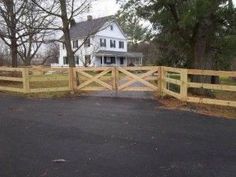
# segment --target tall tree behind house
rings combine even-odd
[[[133,12],[135,8],[135,14],[144,19],[149,21],[158,32],[156,38],[160,46],[162,57],[167,60],[171,58],[171,63],[174,59],[176,65],[193,68],[204,69],[226,69],[221,67],[225,67],[234,54],[235,57],[236,45],[233,45],[235,40],[235,30],[236,10],[231,0],[190,0],[186,1],[180,0],[149,0],[145,1],[141,0],[128,0],[123,7],[128,11]]]

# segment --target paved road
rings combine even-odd
[[[156,100],[139,99],[86,97],[45,100],[32,100],[16,97],[0,95],[0,177],[152,177],[234,177],[236,173],[236,121],[208,117],[188,112],[173,111],[161,109],[159,104]],[[64,163],[54,163],[54,159],[65,159]]]

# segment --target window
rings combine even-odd
[[[120,57],[120,65],[123,65],[124,63],[124,57]]]
[[[90,45],[90,38],[88,38],[84,43],[85,47],[90,47],[91,43]]]
[[[114,40],[110,40],[110,47],[112,48],[116,48],[116,41]]]
[[[115,63],[115,57],[104,57],[104,63],[107,64],[111,64]]]
[[[75,56],[75,64],[79,65],[79,56]]]
[[[105,63],[106,64],[111,64],[112,62],[112,61],[110,57],[104,57]]]
[[[69,64],[68,59],[68,57],[63,57],[63,62],[65,65]]]
[[[106,39],[102,39],[101,37],[100,42],[100,47],[106,47]]]
[[[124,49],[124,42],[123,41],[119,41],[119,47],[120,49]]]
[[[63,42],[62,47],[64,50],[65,48],[65,44]]]
[[[113,25],[110,25],[110,29],[112,32],[114,28]]]
[[[101,65],[103,64],[103,59],[104,58],[100,57]]]
[[[86,55],[85,58],[85,66],[87,66],[91,64],[91,56],[90,55]]]
[[[73,48],[78,48],[78,40],[74,40],[76,41],[73,41]]]

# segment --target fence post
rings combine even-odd
[[[77,73],[76,68],[73,68],[73,72],[72,70],[73,74],[73,90],[76,91],[77,87]]]
[[[162,95],[162,66],[159,66],[158,69],[158,84],[159,94]]]
[[[116,95],[118,91],[117,88],[118,90],[117,85],[118,79],[117,78],[118,76],[117,67],[113,67],[112,70],[112,87],[113,89],[116,93]]]
[[[68,72],[69,78],[69,89],[72,91],[74,91],[74,87],[73,86],[74,80],[73,67],[69,67],[69,72],[68,70],[69,74]]]
[[[187,101],[188,93],[188,71],[187,69],[183,69],[181,70],[181,74],[180,78],[181,80],[180,93],[181,97],[181,101]]]
[[[164,89],[166,88],[165,75],[164,67],[163,66],[159,66],[159,82],[158,87],[159,85],[159,90],[160,94],[162,97],[165,96]]]
[[[23,68],[22,74],[23,80],[23,85],[24,93],[29,93],[30,91],[29,76],[29,68]]]

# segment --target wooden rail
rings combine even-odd
[[[0,91],[8,91],[12,92],[29,93],[49,92],[62,91],[68,91],[70,90],[69,86],[69,76],[66,72],[68,73],[68,69],[62,69],[40,68],[14,68],[0,67]],[[57,85],[53,87],[51,84],[59,81],[63,81],[67,83],[68,83],[68,84],[63,84],[66,86],[61,87]]]
[[[236,107],[236,100],[226,100],[206,98],[191,95],[189,91],[190,88],[199,89],[206,89],[218,91],[236,92],[236,85],[201,83],[191,82],[189,78],[194,75],[203,76],[236,77],[236,71],[216,71],[208,70],[186,69],[168,67],[158,66],[154,66],[152,67],[110,67],[88,68],[16,68],[0,67],[0,91],[5,91],[27,93],[52,92],[63,91],[101,91],[103,90],[120,92],[127,91],[147,91],[158,92],[164,95],[170,95],[182,101],[196,103],[210,104]],[[175,89],[172,88],[174,84]]]
[[[166,67],[162,67],[162,81],[163,85],[161,90],[163,94],[169,95],[181,100],[182,101],[195,103],[208,104],[236,107],[236,101],[232,100],[225,100],[217,99],[205,98],[197,96],[193,96],[189,95],[189,89],[192,88],[201,89],[205,89],[221,91],[227,91],[236,92],[236,85],[217,84],[201,83],[191,82],[189,78],[192,76],[196,75],[201,76],[210,76],[231,77],[236,77],[236,72],[234,71],[216,71],[208,70],[186,69],[174,68]],[[173,84],[180,87],[179,88],[180,92],[174,91],[170,89],[169,88],[169,84]],[[179,76],[180,79],[176,79],[175,76]]]

